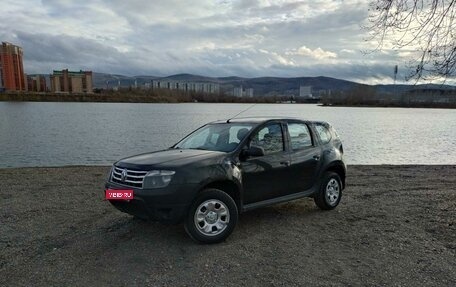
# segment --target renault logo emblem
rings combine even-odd
[[[121,181],[124,182],[127,176],[127,171],[128,170],[124,169],[121,174]]]

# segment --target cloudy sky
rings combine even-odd
[[[160,76],[181,73],[191,73],[209,76],[241,76],[248,77],[271,76],[291,77],[310,76],[327,76],[367,83],[392,83],[393,65],[400,65],[399,79],[403,79],[406,72],[403,66],[407,61],[410,52],[388,50],[367,55],[362,52],[373,48],[375,44],[365,40],[368,34],[360,27],[367,21],[368,9],[367,1],[344,0],[336,1],[325,0],[303,1],[273,0],[105,0],[76,1],[67,0],[2,0],[0,15],[0,41],[9,41],[24,48],[24,65],[27,73],[49,73],[54,69],[86,69],[99,72],[129,75],[155,75]]]

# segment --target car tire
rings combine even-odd
[[[342,185],[341,180],[338,174],[334,172],[326,172],[323,176],[320,185],[319,191],[314,197],[315,204],[322,210],[330,210],[335,208],[339,203],[342,197]]]
[[[191,238],[197,242],[209,244],[223,241],[231,234],[235,227],[238,219],[238,209],[232,197],[231,197],[226,193],[218,189],[211,188],[201,192],[191,205],[186,219],[185,220],[185,230]]]

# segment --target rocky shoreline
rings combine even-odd
[[[337,210],[326,212],[318,210],[310,198],[260,209],[243,214],[236,229],[226,242],[215,245],[199,245],[190,240],[181,226],[165,226],[157,223],[140,221],[118,211],[103,199],[103,184],[109,167],[22,168],[0,169],[0,286],[253,286],[400,286],[456,286],[456,166],[348,166],[347,188]]]

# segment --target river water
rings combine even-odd
[[[80,165],[106,165],[126,156],[167,148],[196,128],[210,121],[228,118],[249,107],[249,104],[213,104],[195,103],[173,104],[101,103],[52,103],[0,102],[0,168],[11,167]],[[456,164],[456,110],[436,109],[376,108],[322,107],[316,105],[300,104],[257,104],[241,116],[289,116],[330,122],[337,130],[343,142],[347,164]]]

